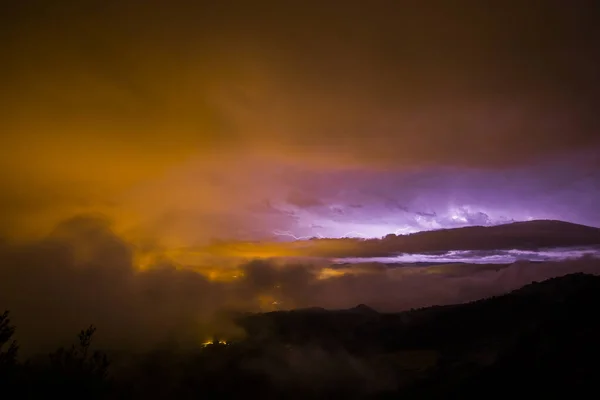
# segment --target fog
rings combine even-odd
[[[588,255],[577,259],[540,263],[518,262],[505,266],[465,265],[389,268],[379,263],[364,263],[344,267],[321,260],[303,261],[291,259],[257,259],[244,262],[236,268],[241,272],[228,280],[214,280],[206,272],[208,267],[218,269],[221,265],[181,267],[161,258],[142,270],[136,264],[136,249],[113,233],[110,222],[100,217],[80,216],[63,222],[45,239],[25,244],[13,245],[6,243],[0,246],[0,309],[8,309],[17,328],[17,337],[25,353],[49,349],[59,344],[70,343],[76,332],[90,324],[98,326],[97,345],[117,349],[142,350],[168,342],[176,341],[182,346],[196,347],[216,333],[230,338],[243,337],[244,332],[233,324],[228,317],[230,311],[267,311],[302,307],[347,308],[363,303],[382,311],[396,311],[432,305],[465,302],[513,290],[531,282],[575,272],[600,273],[600,259]]]
[[[348,258],[341,258],[337,260],[341,263],[360,263],[369,262],[392,263],[402,265],[414,263],[424,264],[457,263],[489,264],[494,263],[513,263],[519,261],[531,261],[535,262],[548,261],[562,261],[587,256],[600,257],[600,248],[597,246],[583,246],[581,247],[553,248],[548,248],[535,251],[533,250],[519,250],[515,249],[501,250],[482,250],[452,251],[440,253],[438,252],[418,254],[410,254],[408,253],[390,257]]]

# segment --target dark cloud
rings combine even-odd
[[[254,204],[248,207],[250,211],[261,214],[279,214],[284,213],[283,211],[274,206],[270,200],[266,199],[257,204]]]
[[[192,245],[215,238],[261,238],[278,229],[300,235],[340,236],[352,230],[371,236],[472,223],[491,224],[513,219],[550,218],[599,225],[598,118],[595,107],[599,99],[598,5],[592,1],[504,2],[496,6],[474,1],[397,2],[393,0],[304,2],[230,0],[219,2],[174,0],[168,6],[156,1],[83,2],[9,1],[0,16],[2,51],[0,78],[0,234],[21,240],[45,235],[58,221],[81,212],[100,211],[115,218],[118,232],[137,242],[153,241],[165,246]],[[451,219],[456,209],[469,208],[463,222]],[[267,198],[279,211],[255,206]],[[415,210],[436,213],[436,217],[414,214]],[[342,214],[327,210],[336,205]]]
[[[437,216],[437,213],[435,212],[427,212],[417,211],[415,214],[422,217],[429,217],[433,218]]]
[[[24,104],[44,116],[61,106],[73,106],[72,115],[104,114],[119,122],[161,126],[178,118],[198,130],[208,127],[214,133],[202,135],[203,144],[230,146],[230,139],[254,140],[281,150],[303,153],[317,152],[331,158],[354,159],[385,165],[445,164],[504,167],[599,144],[594,133],[599,124],[593,107],[600,91],[596,74],[600,54],[595,43],[597,4],[588,0],[569,4],[553,0],[542,3],[506,2],[492,11],[485,3],[435,1],[423,4],[379,0],[365,5],[362,1],[304,2],[300,3],[261,1],[249,5],[240,0],[221,3],[179,1],[168,7],[156,2],[89,3],[64,6],[35,2],[39,7],[12,5],[3,15],[6,61],[3,68],[13,116],[22,115]],[[135,141],[143,137],[147,145],[157,149],[165,143],[139,129],[126,133]],[[242,79],[214,97],[210,80]],[[172,102],[175,92],[188,86],[180,95],[188,101],[192,90],[206,95],[196,95],[194,106]],[[104,89],[82,99],[78,90],[91,83],[104,83]],[[59,96],[61,101],[50,105],[28,105],[28,96],[36,94],[40,102]],[[196,142],[187,135],[175,141],[185,146]],[[233,120],[226,135],[221,120]],[[34,85],[44,79],[44,91]],[[175,105],[180,106],[176,114],[169,115]],[[169,75],[170,83],[161,80]]]
[[[330,207],[331,212],[338,215],[344,215],[345,213],[344,209],[341,207]]]
[[[406,212],[409,212],[409,208],[407,206],[403,205],[398,201],[393,199],[384,199],[384,204],[385,204],[387,208],[389,208],[393,210],[398,210]]]
[[[24,349],[43,349],[71,341],[73,333],[93,322],[99,328],[98,339],[111,346],[147,347],[174,337],[192,347],[212,333],[242,334],[220,312],[316,306],[339,308],[364,303],[386,310],[462,302],[508,291],[533,281],[576,271],[598,273],[599,263],[593,258],[542,264],[517,263],[503,268],[459,267],[387,268],[382,265],[359,266],[326,279],[319,279],[336,268],[323,261],[263,259],[306,250],[255,241],[278,232],[291,236],[347,236],[350,231],[369,237],[474,224],[487,225],[531,218],[553,218],[600,226],[599,146],[600,60],[598,2],[592,0],[527,2],[438,1],[404,2],[391,0],[273,1],[74,1],[6,1],[0,14],[0,256],[0,309],[9,308]],[[387,254],[392,236],[364,252],[353,239],[325,243],[343,254]],[[207,257],[192,250],[210,241],[216,250]],[[230,271],[238,277],[224,283],[211,275]],[[243,238],[255,242],[233,244],[216,238]]]
[[[310,208],[323,206],[324,204],[322,201],[309,194],[302,192],[296,190],[291,192],[285,200],[290,204],[300,208]]]

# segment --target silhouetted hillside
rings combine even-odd
[[[486,397],[512,393],[517,389],[514,382],[537,393],[545,393],[593,384],[596,364],[600,359],[600,347],[596,338],[600,333],[600,319],[595,316],[596,309],[600,304],[600,276],[574,274],[528,285],[511,293],[466,304],[427,308],[395,314],[365,313],[351,313],[344,311],[332,311],[325,313],[300,312],[276,312],[249,317],[244,321],[251,338],[300,345],[315,343],[325,346],[333,343],[356,354],[383,354],[393,357],[413,357],[414,368],[408,363],[403,371],[404,377],[411,376],[418,379],[405,388],[405,395],[424,396],[438,396],[486,393]],[[423,378],[421,363],[427,359],[436,359],[428,365],[429,370]],[[499,386],[492,394],[486,392],[486,385]]]
[[[420,232],[406,235],[398,235],[390,234],[381,239],[362,240],[358,239],[318,239],[310,241],[311,245],[310,251],[311,255],[335,257],[369,257],[386,256],[401,253],[415,253],[442,252],[462,250],[489,250],[510,249],[533,250],[543,248],[547,248],[600,245],[600,228],[592,227],[560,221],[548,220],[535,220],[494,226],[476,226]],[[342,246],[346,241],[349,246]],[[338,241],[339,245],[331,245]]]
[[[319,308],[239,315],[238,322],[248,331],[244,340],[231,342],[216,337],[212,342],[191,350],[182,351],[172,344],[146,354],[112,354],[112,365],[104,353],[91,350],[93,327],[81,332],[76,346],[20,364],[15,358],[17,347],[11,344],[13,329],[6,313],[0,317],[0,384],[6,393],[20,394],[9,398],[36,398],[42,395],[80,396],[87,398],[181,399],[204,398],[372,398],[435,399],[483,397],[488,398],[505,398],[517,393],[540,396],[555,394],[576,396],[579,392],[595,390],[600,352],[600,318],[596,316],[600,301],[600,276],[573,274],[529,285],[507,294],[466,304],[426,308],[399,313],[380,313],[363,304],[348,310],[327,310]]]

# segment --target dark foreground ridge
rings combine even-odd
[[[400,253],[418,253],[441,252],[468,250],[505,250],[509,249],[530,250],[536,250],[544,248],[551,248],[600,245],[600,228],[593,227],[561,221],[551,220],[534,220],[493,226],[475,226],[427,231],[404,235],[390,234],[381,239],[315,239],[307,241],[311,255],[327,257],[377,257],[390,256]],[[348,242],[348,246],[326,246],[331,241],[341,243]]]
[[[433,307],[392,314],[379,313],[364,304],[348,310],[327,311],[319,308],[238,316],[238,323],[247,330],[247,338],[237,342],[216,341],[197,350],[182,352],[174,348],[161,349],[144,355],[115,356],[111,364],[105,353],[89,350],[94,329],[82,331],[79,338],[80,345],[25,363],[16,362],[16,347],[10,347],[11,326],[6,314],[0,318],[0,385],[4,398],[36,398],[55,394],[64,397],[166,399],[216,398],[320,398],[421,399],[504,398],[517,394],[576,396],[585,391],[596,392],[600,358],[600,319],[596,313],[600,304],[600,276],[573,274],[529,285],[508,294],[461,305]]]

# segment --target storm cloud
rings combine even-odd
[[[70,341],[74,333],[93,322],[99,328],[99,345],[115,348],[146,349],[174,339],[182,345],[195,347],[216,333],[231,337],[243,337],[244,332],[227,317],[233,311],[265,311],[318,306],[332,309],[353,307],[362,302],[382,311],[397,311],[438,304],[460,303],[507,292],[534,281],[575,272],[600,273],[600,259],[588,257],[558,262],[533,263],[521,262],[500,266],[471,265],[389,268],[382,264],[362,264],[343,269],[325,260],[307,260],[287,258],[257,259],[242,261],[230,260],[230,265],[223,260],[209,264],[183,265],[167,258],[155,259],[152,264],[143,269],[136,265],[136,248],[115,234],[106,218],[95,216],[81,216],[63,222],[47,237],[42,240],[19,245],[4,244],[0,249],[0,307],[9,309],[24,351],[37,351]],[[215,279],[212,272],[233,268],[236,275],[226,280]]]

